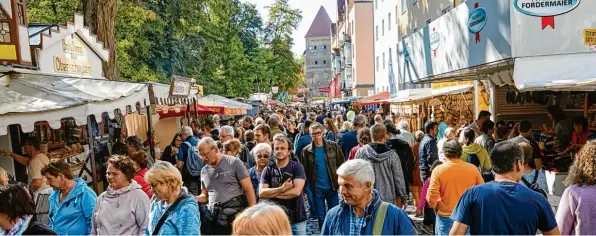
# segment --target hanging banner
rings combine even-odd
[[[516,10],[524,14],[537,17],[541,17],[541,26],[543,31],[547,26],[551,26],[555,30],[555,16],[559,15],[564,14],[574,9],[580,4],[580,0],[515,0],[514,5]]]

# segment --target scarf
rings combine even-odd
[[[1,235],[22,235],[25,230],[27,229],[32,218],[32,215],[25,215],[17,220],[15,224],[13,225],[12,229],[8,231],[4,230],[3,229]]]

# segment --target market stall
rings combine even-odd
[[[377,94],[366,97],[360,100],[354,101],[351,103],[353,108],[356,110],[376,110],[379,105],[382,104],[390,104],[387,102],[383,100],[385,100],[390,98],[390,93],[388,92],[382,92]]]
[[[72,78],[44,74],[32,71],[16,69],[0,77],[0,110],[0,149],[7,149],[21,155],[25,154],[21,148],[24,138],[32,136],[38,138],[49,158],[67,160],[76,176],[86,176],[88,183],[93,182],[95,188],[98,178],[95,169],[95,153],[107,150],[101,150],[104,135],[110,135],[103,126],[108,123],[105,119],[112,120],[118,119],[120,113],[135,112],[140,106],[148,101],[148,94],[147,85],[112,81],[102,79]],[[0,158],[0,165],[19,180],[26,180],[24,167],[16,164],[9,158]]]
[[[197,100],[197,103],[201,105],[208,106],[220,107],[224,107],[224,112],[221,114],[228,115],[243,115],[247,114],[247,110],[254,107],[251,105],[240,102],[217,95],[211,94]]]

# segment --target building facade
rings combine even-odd
[[[350,96],[369,96],[374,95],[374,64],[373,60],[374,56],[374,51],[373,30],[371,26],[373,23],[373,1],[369,0],[356,0],[348,2],[347,19],[348,27],[351,39],[352,71],[353,83],[348,88],[351,92]]]
[[[332,22],[323,6],[321,6],[306,35],[305,36],[306,43],[305,56],[305,63],[306,83],[310,91],[309,97],[318,97],[327,96],[327,92],[320,92],[319,89],[323,88],[327,88],[333,77],[332,72],[332,58],[330,54],[331,48],[331,26]]]

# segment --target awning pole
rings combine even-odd
[[[148,128],[148,132],[149,136],[148,138],[149,142],[150,154],[154,161],[157,159],[155,155],[155,147],[153,138],[152,119],[150,111],[150,107],[145,101],[147,118]]]

